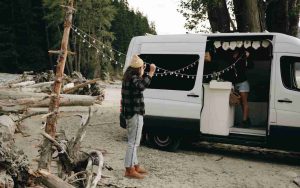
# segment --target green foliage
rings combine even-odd
[[[199,31],[202,32],[208,29],[210,29],[204,24],[199,25],[200,23],[204,23],[208,18],[207,16],[207,12],[208,6],[214,5],[216,2],[216,0],[183,0],[180,2],[180,6],[178,10],[185,18],[186,19],[185,28],[191,31],[193,30],[197,32]]]
[[[154,23],[149,24],[147,17],[143,16],[142,12],[137,11],[137,12],[134,11],[129,9],[128,4],[126,0],[113,0],[113,4],[117,9],[117,14],[115,18],[112,23],[111,32],[112,30],[115,34],[115,38],[117,39],[113,42],[113,47],[124,53],[126,53],[129,44],[132,37],[137,36],[145,35],[146,33],[151,34],[156,34],[155,27]],[[121,57],[120,62],[124,63],[124,57]]]
[[[115,54],[110,49],[111,47],[125,53],[132,37],[148,33],[155,34],[155,28],[154,23],[149,24],[147,18],[140,12],[136,12],[129,9],[127,1],[123,0],[119,1],[115,0],[75,0],[74,7],[76,10],[73,17],[73,24],[84,32],[98,40],[94,44],[100,50],[99,54],[94,48],[89,48],[87,42],[83,43],[83,39],[78,36],[74,31],[70,31],[69,47],[70,51],[76,52],[76,55],[68,57],[66,65],[66,73],[70,73],[73,71],[81,71],[85,77],[100,77],[104,78],[108,75],[114,75],[122,72],[120,66],[115,64],[114,58],[119,62],[124,62],[126,57]],[[44,71],[48,69],[54,69],[56,64],[57,55],[48,55],[47,50],[60,50],[61,41],[63,32],[64,10],[61,6],[67,4],[67,0],[2,0],[0,4],[0,72],[21,72],[25,70]],[[92,39],[85,39],[92,43]]]
[[[26,70],[34,70],[39,71],[49,67],[46,60],[47,58],[47,51],[45,43],[44,44],[45,39],[44,24],[42,18],[42,10],[40,1],[20,0],[16,0],[12,1],[8,0],[5,0],[0,3],[0,20],[1,18],[0,27],[0,72],[20,72]]]

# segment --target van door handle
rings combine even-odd
[[[289,99],[285,98],[286,99],[279,99],[278,102],[283,103],[291,103],[293,102]]]
[[[191,93],[186,95],[189,97],[198,97],[200,96],[193,93]]]

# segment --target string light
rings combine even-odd
[[[75,30],[72,26],[71,28],[77,35],[83,39],[82,41],[83,43],[87,43],[88,47],[90,48],[92,47],[96,49],[96,53],[99,53],[101,50],[96,46],[95,45],[96,41],[95,39],[91,42],[90,42],[83,37],[87,37],[89,38],[91,37],[87,34],[83,34],[81,35],[77,28]],[[109,59],[111,61],[115,60],[112,57],[108,56],[103,53],[102,56],[103,58],[108,57],[107,59]],[[118,64],[117,62],[116,64]]]
[[[162,68],[157,68],[157,71],[163,71],[163,73],[159,73],[154,75],[155,76],[159,76],[157,75],[164,76],[171,75],[175,74],[178,78],[178,75],[181,75],[183,79],[184,75],[186,75],[189,79],[189,75],[179,73],[182,71],[183,71],[189,67],[193,67],[196,62],[196,61],[191,64],[192,65],[188,65],[185,67],[174,71],[170,71],[166,69]],[[101,52],[100,51],[96,46],[92,44],[95,40],[91,43],[87,40],[83,39],[84,44],[85,42],[88,43],[88,48],[93,47],[95,48],[97,53]],[[113,58],[108,56],[108,59],[111,61],[113,61]],[[107,57],[107,55],[103,54],[102,55],[103,58]],[[119,64],[118,61],[114,61],[117,66]],[[152,63],[149,63],[145,62],[146,65],[150,65]],[[78,31],[79,36],[83,38],[84,36],[81,36],[79,32]],[[117,54],[120,56],[123,54],[119,53]],[[85,34],[85,38],[87,36],[89,37],[89,35],[86,35]],[[116,51],[111,49],[110,52],[114,51]],[[105,47],[103,44],[102,47]],[[74,31],[76,30],[74,29],[73,29]],[[123,65],[120,66],[123,67]]]
[[[189,68],[196,66],[196,64],[199,60],[198,58],[197,60],[190,64],[182,68],[175,70],[169,70],[159,67],[156,68],[157,72],[161,71],[164,73],[158,73],[154,74],[154,76],[158,76],[158,75],[162,76],[167,75],[169,74],[170,76],[174,74],[175,74],[177,78],[179,74],[182,78],[187,77],[188,79],[190,78],[195,79],[196,75],[184,74],[185,73],[181,73],[185,71],[185,70],[189,70]],[[106,45],[102,42],[93,37],[86,33],[82,30],[73,25],[71,28],[76,34],[82,38],[83,38],[82,42],[84,43],[87,42],[89,48],[93,47],[95,48],[97,53],[101,52],[100,51],[100,49],[95,46],[96,42],[98,42],[102,44],[103,51],[104,50]],[[219,71],[213,74],[208,74],[202,76],[206,78],[216,76],[214,75],[219,76],[224,73],[234,68],[236,63],[241,59],[241,57],[237,60],[231,65],[222,70]],[[125,56],[127,55],[123,53],[110,47],[111,46],[106,46],[111,49],[109,51],[111,52],[116,51],[118,56],[122,56],[121,55]],[[118,63],[119,65],[118,61],[114,60],[112,57],[108,56],[108,59],[111,61],[115,61],[116,66]],[[88,40],[85,40],[86,37],[90,38],[92,42],[91,44]],[[104,54],[102,54],[102,57],[104,58],[107,56]],[[153,63],[149,63],[145,62],[146,65],[149,65]],[[122,67],[123,67],[122,63],[121,66]],[[83,36],[81,34],[82,32]]]
[[[74,25],[71,26],[71,27],[75,32],[79,31],[84,34],[90,38],[94,41],[99,43],[102,44],[102,47],[105,48],[105,46],[108,48],[109,48],[114,51],[120,56],[122,55],[126,56],[126,54],[121,52],[122,51],[119,51],[110,47],[110,46],[104,44],[104,43],[99,40],[98,39],[91,36],[87,33],[82,30]]]

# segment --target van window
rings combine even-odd
[[[188,91],[193,89],[195,83],[197,72],[198,67],[199,55],[179,54],[140,54],[139,56],[148,64],[154,63],[157,67],[156,72],[150,84],[149,88],[156,89],[177,90],[181,90]],[[149,64],[145,71],[148,72],[149,70]]]
[[[287,89],[294,90],[300,90],[300,57],[284,56],[282,56],[280,60],[281,71],[281,75],[283,84]]]

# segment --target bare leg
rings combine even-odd
[[[249,112],[248,99],[248,92],[240,92],[241,98],[241,100],[242,104],[241,102],[243,114],[243,120],[247,120],[249,116]]]

